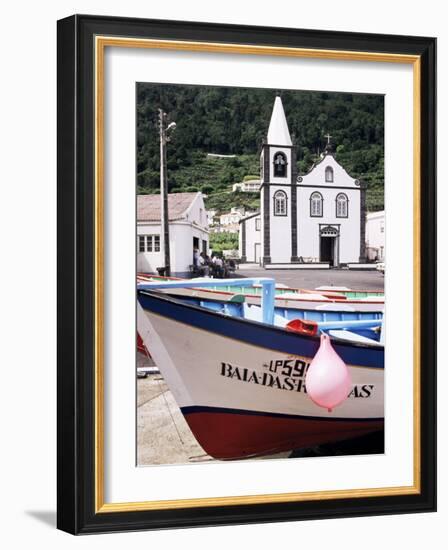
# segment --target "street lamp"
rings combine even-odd
[[[161,206],[161,245],[164,257],[164,272],[165,276],[170,276],[171,272],[170,259],[169,222],[168,201],[167,163],[166,154],[166,148],[167,144],[170,140],[169,133],[176,128],[176,122],[171,122],[167,127],[167,114],[161,109],[159,109],[160,156],[160,184]]]

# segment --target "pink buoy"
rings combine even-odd
[[[335,351],[328,335],[323,333],[321,336],[320,346],[307,371],[305,384],[307,392],[313,402],[331,412],[333,408],[339,405],[347,399],[352,385],[350,373],[346,365]]]

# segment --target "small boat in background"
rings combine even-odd
[[[247,279],[255,284],[262,284],[262,307],[245,302],[193,301],[192,297],[183,298],[168,296],[159,291],[197,284],[193,282],[173,281],[142,283],[137,286],[138,308],[137,320],[139,333],[160,370],[197,441],[210,456],[220,459],[236,459],[273,453],[348,439],[382,429],[384,425],[384,350],[380,319],[319,321],[311,320],[288,320],[274,309],[274,281],[270,279]],[[330,411],[318,405],[307,393],[306,382],[307,373],[320,347],[320,336],[326,334],[339,361],[346,365],[351,380],[349,392],[343,402]],[[240,280],[226,280],[226,284],[239,284]]]
[[[320,287],[314,290],[291,288],[284,285],[276,284],[275,289],[276,306],[288,310],[301,309],[306,310],[317,309],[325,311],[378,312],[382,312],[384,308],[384,294],[376,291],[356,291],[342,287]],[[169,290],[161,288],[161,292],[169,292],[173,296],[191,296],[205,299],[230,300],[236,295],[243,295],[248,304],[261,305],[262,286],[255,284],[249,284],[245,278],[239,279],[239,284],[232,285],[225,279],[218,279],[202,278],[190,279],[168,278],[142,274],[137,274],[137,282],[141,283],[148,282],[181,281],[196,282],[198,286],[190,287],[181,287]]]
[[[323,285],[315,288],[314,290],[327,296],[336,296],[336,297],[341,295],[350,300],[354,299],[375,298],[380,298],[384,299],[384,291],[376,290],[360,290],[352,289],[347,287],[339,286],[327,286]]]

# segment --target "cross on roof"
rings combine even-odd
[[[332,137],[328,132],[324,137],[328,138],[327,139],[327,145],[330,145],[330,140]]]

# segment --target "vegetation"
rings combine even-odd
[[[257,211],[260,207],[260,197],[259,193],[247,193],[238,191],[234,192],[228,190],[207,195],[206,202],[207,209],[215,209],[218,215],[227,211],[232,207],[244,207],[246,211]]]
[[[169,192],[200,191],[207,195],[206,206],[221,211],[228,210],[233,206],[246,206],[250,209],[257,208],[259,203],[257,194],[231,192],[231,184],[256,177],[259,172],[259,147],[266,136],[276,90],[174,85],[140,83],[137,88],[137,188],[139,193],[153,193],[159,190],[159,146],[157,122],[159,107],[168,113],[170,119],[178,124],[172,135],[167,157]],[[291,134],[298,147],[298,173],[306,173],[318,158],[326,142],[324,135],[329,131],[333,137],[332,141],[336,149],[336,158],[352,176],[368,183],[367,204],[372,211],[384,207],[384,97],[376,95],[299,91],[281,91],[282,99]],[[237,156],[233,157],[209,157],[208,153]]]
[[[221,252],[224,250],[238,250],[238,233],[222,232],[220,233],[210,233],[210,248],[215,252]]]

